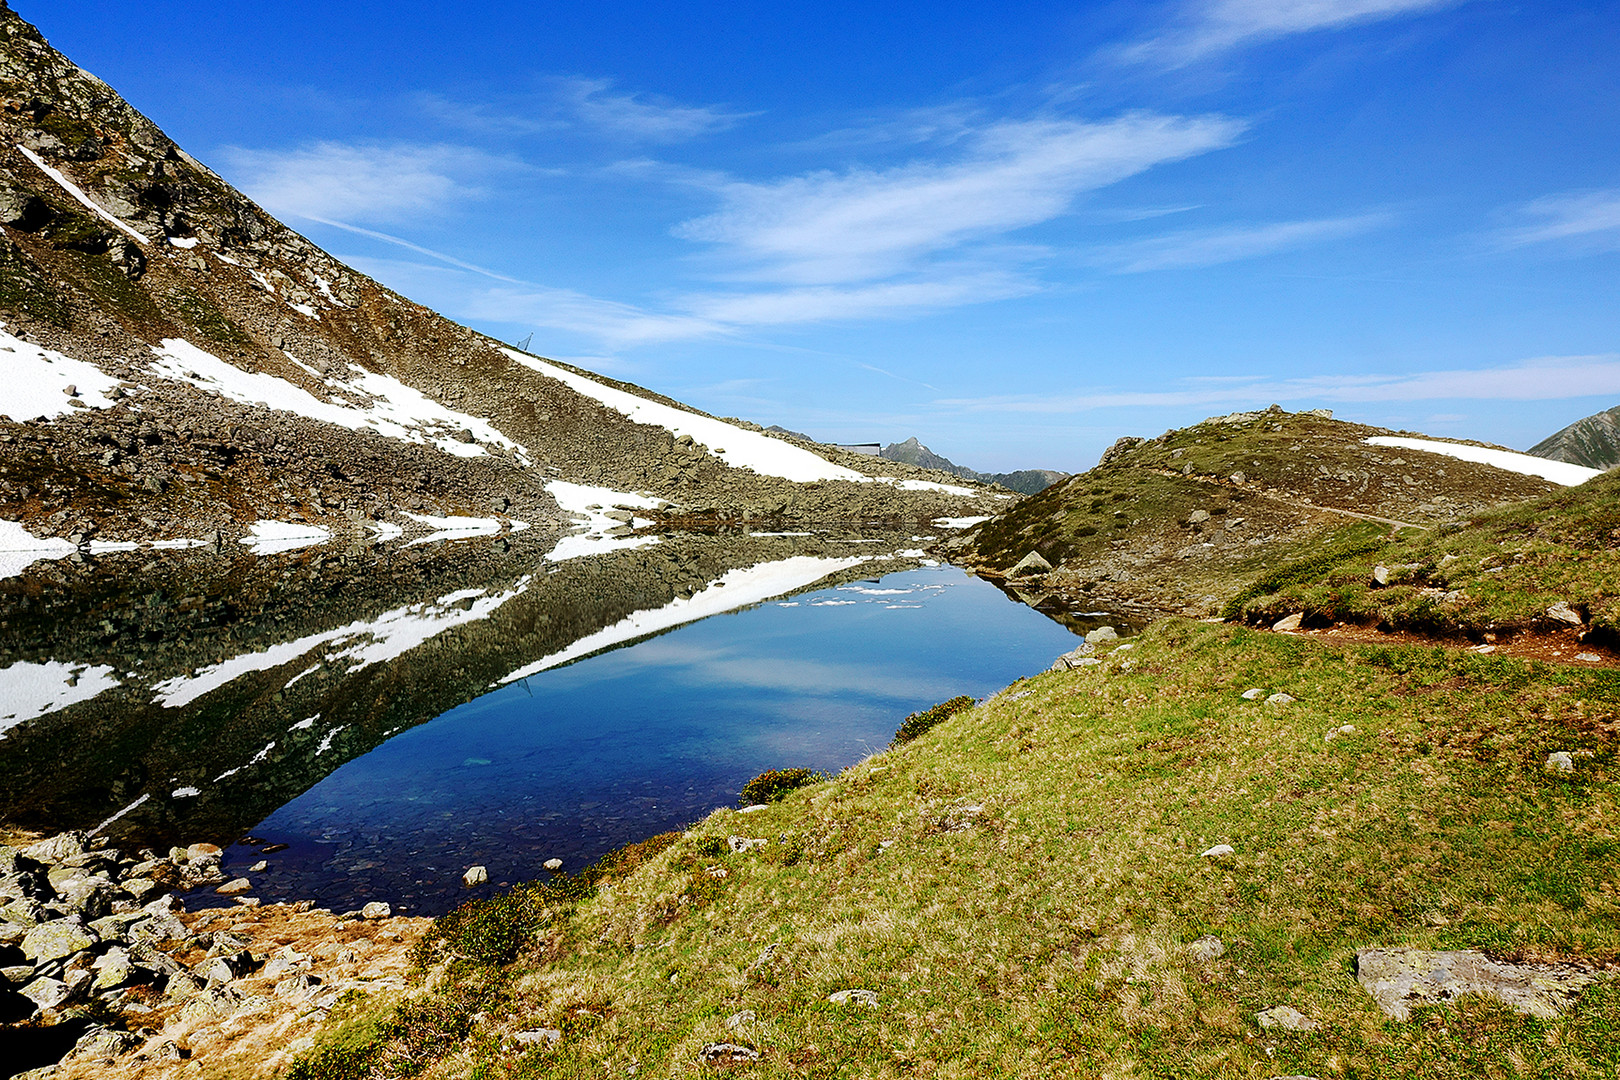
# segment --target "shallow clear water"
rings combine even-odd
[[[412,913],[437,913],[501,884],[544,876],[540,863],[555,856],[575,871],[614,847],[690,823],[718,806],[733,805],[744,782],[766,769],[804,766],[833,772],[885,747],[904,715],[961,693],[984,697],[1020,677],[1038,672],[1077,641],[1070,631],[959,569],[932,566],[833,587],[717,616],[496,689],[397,735],[337,769],[272,813],[250,832],[257,843],[227,850],[227,872],[242,872],[263,857],[268,870],[247,874],[264,900],[310,898],[341,911],[377,898]],[[470,865],[487,865],[492,882],[482,890],[463,890],[460,875]],[[286,843],[288,849],[264,856],[259,847]]]

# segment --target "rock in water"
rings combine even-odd
[[[561,870],[563,866],[563,861],[559,858],[552,858],[544,861],[542,865],[544,869],[554,872]]]
[[[465,887],[474,887],[487,883],[488,875],[486,867],[481,865],[471,867],[463,873],[462,879]]]
[[[1571,965],[1502,963],[1474,950],[1436,951],[1413,949],[1364,949],[1356,954],[1356,979],[1388,1017],[1409,1020],[1411,1006],[1445,1002],[1465,994],[1492,997],[1521,1013],[1544,1019],[1556,1018],[1574,1002],[1583,989],[1604,975]]]
[[[1031,551],[1006,572],[1008,578],[1034,574],[1042,574],[1050,572],[1053,568],[1051,564],[1036,551]]]

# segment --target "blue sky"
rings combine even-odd
[[[1620,4],[1518,4],[1500,0],[1175,0],[1165,3],[757,4],[209,3],[17,0],[15,7],[71,58],[107,80],[193,152],[321,246],[424,304],[503,339],[665,392],[711,412],[788,426],[833,441],[897,441],[914,434],[946,456],[981,469],[1087,468],[1112,440],[1274,402],[1388,426],[1524,446],[1620,399]]]

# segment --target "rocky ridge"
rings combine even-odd
[[[1574,422],[1530,448],[1527,452],[1534,455],[1604,470],[1611,469],[1620,464],[1620,405]]]
[[[557,479],[655,495],[670,514],[749,519],[913,521],[964,513],[992,498],[986,490],[951,477],[788,440],[828,477],[805,481],[727,463],[724,445],[707,445],[659,424],[638,422],[600,400],[611,390],[679,409],[685,418],[713,419],[646,390],[518,353],[407,300],[341,263],[270,216],[181,148],[104,83],[52,49],[36,29],[0,3],[0,366],[13,382],[0,407],[0,518],[24,523],[37,536],[121,541],[233,536],[254,519],[307,522],[352,535],[378,520],[410,530],[408,514],[502,516],[536,523],[568,521],[546,487]],[[757,426],[731,421],[720,438],[761,437]],[[581,392],[569,376],[587,376],[598,391]]]

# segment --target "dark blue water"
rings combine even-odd
[[[1071,632],[960,569],[937,567],[907,571],[720,615],[505,686],[397,736],[331,774],[253,829],[256,839],[290,847],[268,857],[269,869],[250,875],[264,900],[312,898],[341,911],[378,898],[412,913],[439,913],[482,891],[461,889],[460,875],[470,865],[488,866],[491,886],[544,876],[540,863],[555,856],[575,871],[614,847],[689,824],[719,806],[735,805],[742,784],[766,769],[802,766],[834,772],[884,748],[906,714],[959,694],[987,696],[1019,677],[1039,672],[1077,641]],[[264,856],[239,845],[227,852],[227,869],[241,871]]]

